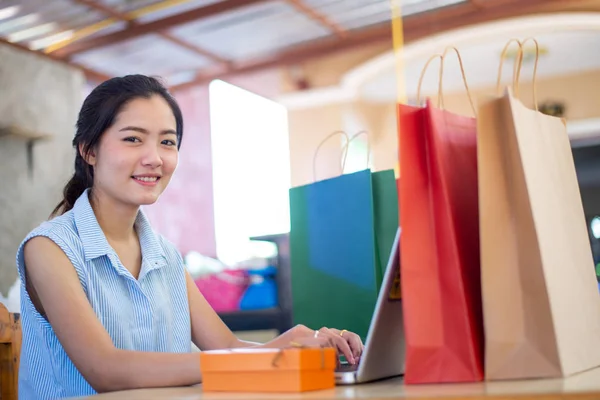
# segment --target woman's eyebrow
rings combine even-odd
[[[145,129],[140,127],[132,126],[127,126],[125,127],[120,129],[119,132],[128,131],[134,131],[146,134],[150,133]]]
[[[134,131],[145,134],[149,134],[149,131],[143,128],[134,126],[129,126],[119,129],[119,132],[128,131]],[[162,131],[161,130],[161,135],[165,135],[170,134],[176,135],[177,134],[175,130],[171,129],[167,129]]]

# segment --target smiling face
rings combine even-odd
[[[166,188],[177,166],[178,155],[175,117],[167,102],[158,94],[148,98],[137,98],[130,101],[121,109],[114,122],[103,134],[97,147],[85,158],[94,170],[94,191],[106,195],[120,203],[135,206],[145,205],[154,203]]]

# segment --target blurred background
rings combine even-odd
[[[318,145],[330,132],[369,132],[351,143],[343,172],[396,168],[397,162],[396,104],[399,100],[417,104],[418,79],[428,58],[450,45],[459,48],[473,100],[495,94],[499,66],[503,63],[502,85],[510,85],[516,49],[501,60],[502,48],[510,38],[534,37],[540,43],[536,90],[540,111],[566,119],[596,264],[600,259],[600,103],[600,0],[57,0],[0,0],[0,294],[9,307],[18,310],[18,284],[14,257],[19,244],[30,230],[46,219],[61,197],[61,190],[73,171],[74,151],[71,146],[76,117],[85,96],[95,85],[111,77],[139,73],[161,77],[175,96],[184,113],[185,128],[179,167],[168,189],[157,203],[144,209],[157,231],[176,244],[203,293],[231,328],[252,338],[270,336],[291,326],[288,235],[290,226],[288,188],[339,175],[343,143],[338,138],[326,142],[316,155]],[[472,115],[457,60],[451,54],[445,62],[443,81],[444,108],[460,114]],[[536,49],[531,41],[525,48],[519,96],[526,105],[533,107],[533,77]],[[420,97],[437,101],[439,63],[432,63],[423,80]],[[393,30],[393,14],[400,9],[402,34]]]

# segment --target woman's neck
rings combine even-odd
[[[117,201],[113,198],[98,190],[92,190],[90,196],[90,203],[95,214],[97,220],[102,230],[109,241],[121,242],[130,240],[136,234],[134,228],[135,221],[139,210],[138,206],[127,205]]]

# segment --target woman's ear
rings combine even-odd
[[[81,143],[78,148],[79,153],[86,163],[92,166],[95,165],[96,160],[96,156],[95,151],[92,147],[86,154],[83,143],[82,145]]]

